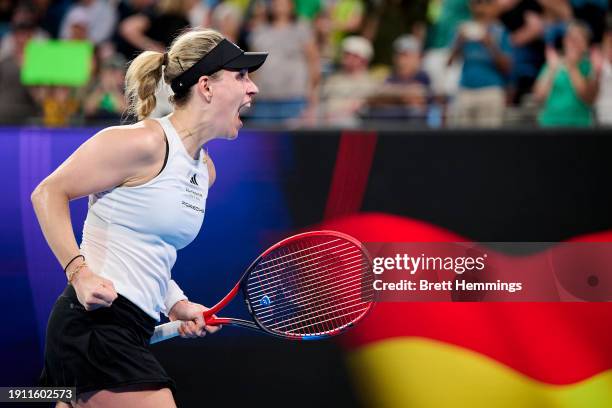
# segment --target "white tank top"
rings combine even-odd
[[[92,271],[112,281],[118,293],[127,298],[156,320],[160,320],[160,311],[166,314],[175,302],[186,298],[176,283],[171,280],[171,270],[176,260],[176,251],[186,246],[195,239],[202,225],[208,189],[209,177],[207,166],[202,159],[204,154],[200,148],[197,160],[189,155],[167,116],[157,119],[165,132],[168,143],[168,158],[165,167],[155,178],[142,185],[131,187],[117,187],[107,191],[90,195],[88,213],[84,224],[81,251]]]

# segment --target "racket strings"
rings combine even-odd
[[[342,275],[342,279],[337,282],[331,281],[326,282],[327,284],[319,290],[313,289],[298,298],[292,300],[293,303],[297,305],[307,303],[311,300],[317,300],[317,299],[330,294],[338,293],[343,290],[346,291],[344,288],[340,289],[337,288],[338,284],[344,284],[348,285],[352,283],[359,283],[356,287],[361,287],[361,283],[358,278],[355,277],[351,270],[349,273]],[[283,308],[278,303],[275,311],[283,312]],[[264,311],[260,314],[263,316],[270,314],[270,311],[266,312]]]
[[[259,276],[256,283],[251,279],[247,286],[252,287],[258,284],[259,288],[251,288],[250,292],[255,294],[264,290],[267,290],[279,284],[279,271],[283,273],[285,277],[292,277],[295,273],[307,271],[310,275],[315,270],[329,266],[324,263],[329,260],[338,261],[329,255],[343,255],[343,263],[352,256],[357,257],[362,257],[363,253],[359,250],[355,248],[346,246],[337,251],[330,251],[339,247],[335,246],[317,252],[307,256],[301,256],[296,259],[301,261],[297,263],[284,262],[274,269],[269,267],[264,269],[256,270]],[[313,259],[312,255],[319,255]],[[262,273],[264,271],[267,273]]]
[[[337,314],[330,318],[325,320],[318,320],[313,323],[309,325],[303,325],[299,327],[299,332],[295,329],[284,330],[284,333],[289,334],[295,333],[296,334],[304,334],[305,329],[314,326],[319,326],[324,323],[328,322],[332,323],[336,323],[341,317],[346,317],[345,321],[342,326],[338,326],[341,328],[348,326],[354,321],[354,312],[349,312],[349,313],[338,315]],[[307,334],[316,335],[321,334],[328,333],[336,329],[334,325],[329,330],[323,331],[316,331],[312,333],[308,332]]]
[[[315,330],[322,333],[328,332],[332,329],[329,324],[325,324],[321,321],[315,321],[316,327],[311,330],[305,331],[304,329],[313,326],[304,323],[309,321],[308,317],[303,313],[300,312],[305,309],[305,308],[299,309],[300,313],[297,316],[284,314],[285,319],[281,322],[278,322],[272,326],[273,329],[283,331],[277,328],[282,326],[283,329],[290,329],[285,331],[286,333],[290,333],[298,331],[302,334],[306,333],[311,334],[316,333]],[[320,309],[320,300],[311,298],[309,304],[308,303],[309,310],[315,309]],[[317,254],[312,251],[306,251],[308,260],[312,262],[323,257],[312,257]],[[302,277],[302,274],[293,274],[292,276],[298,279]],[[287,322],[290,324],[281,324]]]
[[[279,248],[271,253],[251,274],[247,283],[247,295],[260,324],[271,330],[287,335],[299,336],[324,334],[340,329],[352,323],[367,311],[374,296],[373,291],[366,281],[372,277],[367,273],[371,270],[369,260],[358,246],[347,240],[335,238],[321,241],[316,239],[305,240]]]
[[[291,286],[286,280],[279,283],[279,277],[277,272],[280,270],[285,272],[285,277],[291,277],[292,285],[296,284],[292,274],[301,270],[296,267],[310,267],[311,275],[315,276],[313,271],[325,272],[324,268],[329,266],[324,263],[326,259],[322,256],[317,257],[319,265],[312,266],[312,255],[305,256],[302,254],[302,256],[296,257],[295,260],[301,260],[297,266],[293,260],[293,265],[289,266],[291,262],[286,262],[278,263],[276,260],[275,266],[275,273],[273,277],[270,273],[271,269],[270,267],[259,269],[258,272],[265,271],[266,278],[262,279],[260,273],[258,273],[257,280],[261,289],[252,289],[253,282],[250,283],[250,296],[252,297],[265,292],[269,293],[274,290],[278,289],[282,289],[283,284],[288,287]],[[265,263],[271,264],[277,259],[287,258],[288,255],[281,255]],[[322,251],[316,251],[316,254],[323,253],[332,249],[336,249],[340,246],[334,246]],[[304,292],[309,288],[308,285],[302,284],[301,291]],[[354,251],[355,255],[353,258],[357,257],[360,252]],[[304,250],[298,250],[296,253],[303,253]],[[318,247],[321,245],[316,245],[312,247]]]
[[[299,323],[298,319],[302,319],[309,316],[314,319],[316,315],[333,310],[335,313],[341,310],[350,309],[356,306],[362,302],[361,297],[362,296],[361,289],[354,289],[352,295],[351,293],[352,298],[350,298],[344,303],[329,302],[321,304],[318,309],[289,319],[285,319],[282,323],[272,324],[265,324],[271,328],[282,330],[289,326],[285,323]],[[266,323],[266,320],[261,321]],[[323,309],[324,306],[327,309]]]
[[[346,260],[359,258],[350,262],[346,262],[341,266],[330,267],[331,263],[324,263],[328,258],[319,260],[322,265],[309,270],[308,280],[300,283],[298,294],[303,298],[311,292],[323,289],[327,286],[338,287],[338,283],[333,281],[348,275],[355,277],[357,271],[350,270],[349,266],[363,268],[368,266],[364,264],[361,256],[353,256],[346,258]],[[265,291],[269,292],[274,289],[281,287],[290,288],[291,285],[285,280],[281,280],[275,285],[266,285],[263,289],[250,292],[253,296]],[[297,273],[298,277],[302,271],[298,269],[292,269],[288,268],[284,270],[287,277],[293,278]],[[335,275],[330,273],[340,268],[344,268]],[[328,275],[327,279],[319,280],[326,275]],[[318,270],[316,274],[310,272]],[[350,265],[355,263],[359,263],[359,265]]]
[[[313,286],[318,286],[315,279],[325,275],[330,269],[326,269],[332,264],[323,264],[323,260],[316,264],[316,266],[308,270],[308,273],[312,275],[310,279],[315,283]],[[250,292],[253,296],[264,292],[269,292],[279,287],[283,286],[283,282],[276,279],[269,282],[261,282],[259,288]],[[345,265],[341,266],[336,266],[332,269],[337,269],[342,267],[346,267],[352,263],[363,262],[363,258],[357,253],[350,257],[347,257]],[[285,274],[296,273],[300,273],[303,269],[297,268],[289,269]],[[306,290],[307,286],[302,286],[301,289]]]
[[[304,313],[299,313],[299,315],[295,317],[289,317],[290,324],[280,324],[278,323],[272,326],[276,330],[284,331],[282,329],[278,329],[278,327],[289,328],[286,332],[290,333],[298,330],[302,333],[304,333],[304,328],[308,328],[303,323],[309,319]],[[321,332],[327,332],[332,328],[328,325],[322,324],[322,322],[318,320],[316,329]],[[318,254],[311,251],[306,251],[308,260],[312,262],[322,258],[323,257],[313,257]],[[311,299],[308,306],[312,308],[313,304],[317,309],[320,309],[320,299],[312,298]],[[302,274],[293,274],[297,279],[302,278]],[[309,330],[307,333],[312,334],[313,332]],[[301,307],[300,312],[305,309]],[[286,318],[284,322],[288,322]],[[336,251],[337,253],[341,251]]]
[[[267,265],[278,261],[283,258],[288,258],[291,262],[297,258],[296,254],[304,252],[314,250],[315,248],[327,245],[331,243],[338,242],[341,240],[339,239],[334,239],[334,240],[315,245],[305,249],[295,251],[288,254],[279,256],[269,260],[261,262],[259,266]],[[310,254],[303,254],[307,256]],[[275,264],[275,267],[279,265]],[[265,268],[260,270],[265,270]]]
[[[354,276],[356,275],[351,271],[341,276],[345,276],[343,279],[336,282],[331,278],[327,280],[327,285],[321,288],[316,288],[310,291],[310,293],[304,293],[304,297],[300,297],[293,304],[300,305],[308,304],[311,299],[321,298],[334,293],[339,293],[342,291],[348,292],[345,288],[338,289],[338,283],[343,283],[347,284],[354,283],[359,283],[358,288],[363,290],[360,278]],[[261,316],[263,317],[273,314],[272,310],[261,312]],[[283,304],[283,307],[277,306],[273,312],[281,312],[285,310],[282,308],[287,306]],[[323,289],[328,288],[328,292],[315,290],[318,289]],[[361,269],[364,265],[358,265]],[[311,295],[310,297],[306,297],[306,295]]]
[[[276,279],[273,275],[277,273],[280,269],[284,268],[288,268],[306,264],[310,262],[316,262],[320,258],[324,257],[326,252],[328,252],[333,249],[341,248],[341,251],[344,251],[350,249],[356,249],[346,245],[342,249],[342,245],[336,246],[312,253],[312,254],[303,255],[294,259],[288,260],[278,264],[270,265],[265,268],[257,269],[261,279],[258,281]],[[316,254],[324,254],[314,258],[311,257]],[[249,285],[253,285],[255,283],[250,281]],[[294,262],[301,259],[301,262],[297,263]],[[354,252],[361,254],[360,250]],[[287,257],[287,255],[284,255],[283,258]],[[267,261],[268,263],[272,261]]]

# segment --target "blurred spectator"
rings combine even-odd
[[[91,26],[91,16],[86,12],[84,8],[75,8],[70,14],[70,19],[64,21],[66,30],[62,38],[69,40],[74,40],[89,41],[89,33]]]
[[[113,37],[113,41],[116,45],[117,51],[123,55],[126,59],[130,60],[134,58],[141,50],[135,47],[122,36],[119,31],[123,21],[132,16],[139,13],[146,14],[150,14],[154,13],[153,8],[157,0],[122,0],[117,4],[118,16],[118,24],[116,25]]]
[[[317,98],[317,88],[320,76],[318,54],[309,24],[297,20],[294,12],[292,0],[271,0],[268,14],[269,20],[265,23],[254,28],[249,38],[250,49],[254,51],[269,51],[267,62],[257,71],[256,80],[260,90],[253,108],[249,113],[250,121],[263,122],[285,121],[298,118],[303,115],[312,120],[316,108]]]
[[[330,39],[335,58],[339,56],[340,49],[342,40],[346,37],[350,35],[358,34],[359,30],[361,29],[364,17],[364,4],[363,0],[336,0],[329,3],[328,10],[331,26]]]
[[[312,22],[312,26],[314,31],[315,43],[319,52],[321,71],[322,76],[326,76],[335,70],[336,51],[332,42],[332,25],[329,10],[324,8],[314,19]]]
[[[244,15],[245,24],[243,26],[243,30],[248,38],[253,30],[257,27],[266,24],[268,20],[268,11],[269,7],[268,0],[252,0],[249,4],[249,6],[245,12]]]
[[[597,79],[592,66],[588,58],[588,49],[590,37],[590,29],[582,22],[573,22],[568,27],[564,39],[563,55],[561,56],[552,48],[547,48],[546,63],[539,77],[534,89],[534,95],[537,101],[545,103],[537,119],[541,126],[566,127],[585,127],[593,124],[593,111],[592,106],[596,98],[598,86]]]
[[[394,62],[392,74],[386,79],[385,83],[369,101],[369,115],[378,118],[384,118],[408,120],[414,123],[424,124],[427,116],[429,101],[431,93],[429,76],[421,69],[421,43],[415,36],[405,35],[398,38],[393,44],[394,52]]]
[[[358,36],[349,36],[342,41],[342,48],[341,67],[339,71],[328,78],[323,83],[321,95],[322,100],[321,107],[323,123],[351,127],[358,124],[357,112],[362,108],[367,97],[371,95],[377,87],[377,82],[368,74],[368,66],[373,54],[372,44],[366,39]]]
[[[10,27],[11,19],[15,5],[13,0],[0,0],[0,38],[6,32],[8,31]]]
[[[204,0],[191,0],[191,6],[188,7],[188,15],[189,25],[194,28],[209,27],[210,23],[211,8],[213,7],[212,1]],[[241,15],[242,15],[244,9],[239,8]]]
[[[375,50],[375,54],[372,63],[377,64],[391,65],[393,54],[392,45],[394,40],[403,34],[416,34],[416,28],[422,27],[426,19],[428,0],[366,0],[366,17],[363,31],[363,35],[371,41]]]
[[[423,68],[430,78],[433,94],[441,96],[454,96],[458,89],[461,67],[459,60],[451,66],[447,66],[453,40],[460,25],[471,18],[471,13],[467,0],[431,0],[428,13],[431,25],[427,33],[423,63]]]
[[[322,0],[295,0],[295,6],[296,14],[299,18],[311,21],[324,9]]]
[[[229,2],[224,2],[216,6],[213,11],[211,17],[211,26],[231,41],[237,43],[239,39],[243,17],[242,14],[242,10],[234,4]]]
[[[609,7],[608,0],[570,0],[573,11],[574,18],[583,22],[589,27],[591,34],[591,38],[590,43],[600,44],[602,40],[606,24],[606,14]]]
[[[58,38],[60,35],[60,28],[65,15],[73,6],[74,0],[30,0],[36,10],[37,21],[41,28],[47,32],[53,38]]]
[[[0,59],[13,54],[15,46],[15,36],[13,30],[17,27],[27,28],[33,31],[31,39],[46,39],[50,36],[43,29],[37,26],[36,10],[28,3],[22,3],[17,6],[12,17],[12,27],[2,38],[0,45]]]
[[[471,18],[471,12],[468,2],[464,0],[430,0],[428,7],[428,18],[430,22],[430,26],[428,30],[425,48],[437,49],[442,48],[450,48],[460,25]]]
[[[67,13],[62,22],[60,32],[60,37],[64,39],[74,39],[84,37],[83,39],[88,39],[95,44],[100,43],[110,38],[113,33],[117,20],[117,14],[114,5],[104,0],[80,0]],[[85,30],[84,34],[80,31]]]
[[[599,71],[600,76],[599,81],[600,86],[598,98],[596,104],[597,116],[599,124],[607,126],[612,126],[612,14],[608,14],[606,30],[603,37],[602,46],[602,59],[600,63],[600,67],[596,67]]]
[[[191,6],[190,0],[159,0],[155,9],[146,9],[123,20],[119,27],[119,35],[139,51],[149,50],[164,53],[175,37],[183,30],[189,27],[188,13]]]
[[[62,86],[56,87],[44,87],[39,89],[38,98],[42,100],[43,116],[43,123],[45,126],[54,127],[68,126],[79,110],[81,105],[80,101],[77,97],[77,90],[73,88]]]
[[[123,20],[119,27],[119,35],[139,51],[150,50],[164,53],[175,37],[181,32],[189,28],[188,13],[193,4],[191,0],[159,0],[155,7],[151,9],[146,9]],[[154,110],[151,114],[152,117],[160,117],[172,112],[172,107],[168,99],[171,92],[168,85],[160,80],[156,94],[157,102]]]
[[[223,2],[229,2],[236,6],[242,11],[243,15],[244,15],[251,4],[251,0],[200,0],[206,2],[207,2],[211,9]]]
[[[39,110],[34,98],[30,91],[30,89],[21,84],[20,75],[21,68],[23,61],[25,44],[35,35],[36,27],[24,23],[20,23],[12,27],[11,32],[13,40],[13,45],[9,55],[0,58],[0,89],[3,89],[0,93],[0,123],[26,123],[30,117],[36,116]]]
[[[86,118],[91,120],[110,119],[120,119],[126,108],[126,102],[124,94],[124,84],[126,65],[126,61],[121,55],[117,54],[102,61],[99,68],[97,76],[93,79],[93,86],[88,90],[88,94],[84,101],[84,114]]]
[[[497,0],[498,6],[501,12],[500,17],[501,21],[510,33],[511,43],[513,48],[512,55],[512,69],[510,81],[510,98],[512,103],[517,105],[521,103],[523,96],[531,92],[534,83],[544,61],[544,28],[543,9],[538,0]]]
[[[120,58],[115,56],[115,48],[129,60],[143,50],[164,51],[179,32],[190,27],[211,26],[245,49],[270,51],[270,58],[254,78],[261,89],[250,115],[251,122],[284,122],[289,119],[314,120],[317,116],[327,124],[354,126],[363,116],[421,121],[452,97],[451,125],[499,126],[505,113],[504,88],[510,89],[509,100],[517,104],[530,92],[544,104],[538,119],[543,126],[585,126],[595,122],[612,125],[612,40],[604,19],[612,0],[0,0],[0,104],[5,107],[0,120],[13,121],[31,116],[14,112],[35,112],[43,106],[47,124],[62,125],[82,111],[87,118],[115,118],[124,111],[119,99]],[[96,43],[101,58],[94,83],[88,89],[21,87],[19,77],[24,38],[55,38],[86,39]],[[170,111],[168,86],[160,82],[155,117]],[[509,111],[535,117],[532,99],[526,98],[522,109]],[[420,29],[429,21],[426,39]],[[326,78],[319,93],[320,76]],[[393,71],[383,82],[391,63]],[[107,39],[114,31],[113,46]],[[507,30],[494,23],[497,18]],[[585,49],[581,39],[589,38]]]
[[[561,52],[563,45],[563,39],[567,26],[573,19],[573,14],[571,5],[569,0],[538,0],[543,9],[544,29],[544,38],[546,47],[552,47]]]
[[[493,127],[502,125],[505,106],[505,92],[506,80],[511,68],[511,48],[508,33],[502,26],[496,23],[496,11],[495,0],[470,0],[470,4],[474,18],[461,26],[449,60],[450,65],[458,56],[463,56],[464,63],[461,74],[459,91],[454,102],[452,120],[455,125],[463,126]]]

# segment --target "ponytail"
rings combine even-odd
[[[139,120],[146,118],[154,109],[156,105],[156,99],[155,94],[159,82],[162,76],[162,68],[164,61],[164,54],[153,51],[144,51],[132,61],[127,71],[125,83],[126,89],[126,95],[128,102],[128,113],[137,116]]]

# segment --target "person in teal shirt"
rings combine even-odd
[[[543,102],[543,106],[538,116],[538,123],[543,127],[588,127],[594,125],[593,104],[596,98],[599,85],[598,82],[597,67],[593,67],[588,58],[588,46],[590,39],[590,30],[584,23],[574,22],[569,25],[563,40],[563,55],[559,56],[552,47],[547,48],[546,55],[547,61],[540,74],[534,88],[534,96],[536,101]]]

